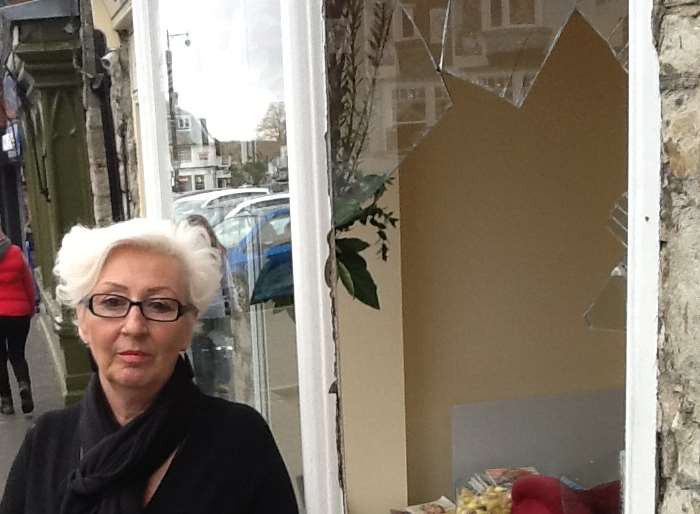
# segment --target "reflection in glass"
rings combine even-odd
[[[388,229],[396,226],[398,219],[382,205],[381,197],[392,182],[391,175],[451,106],[451,100],[431,53],[433,47],[439,56],[440,41],[439,26],[445,15],[438,10],[427,11],[413,4],[402,5],[396,0],[327,0],[325,4],[326,22],[330,162],[334,200],[334,216],[338,276],[349,293],[357,300],[376,309],[380,308],[376,285],[361,254],[375,242],[341,236],[356,224],[371,225],[376,231],[379,255],[386,261],[389,252]],[[432,47],[424,39],[414,19],[419,15],[426,16],[426,31],[434,27],[436,33],[431,35]]]
[[[445,72],[480,86],[519,106],[523,103],[531,85],[542,67],[575,7],[575,0],[492,0],[485,2],[478,0],[451,0],[446,31],[447,36],[442,57]]]
[[[444,72],[482,87],[509,101],[517,106],[521,106],[538,74],[575,9],[579,10],[610,46],[617,59],[626,67],[628,38],[627,27],[627,2],[622,0],[517,0],[450,0],[445,30],[446,36],[442,50],[441,67]]]
[[[600,330],[608,330],[624,332],[626,328],[626,296],[627,272],[626,259],[623,259],[611,272],[608,280],[602,291],[598,294],[591,305],[586,311],[584,315],[588,328]]]
[[[614,55],[624,68],[627,69],[628,59],[628,12],[629,4],[627,0],[579,0],[577,4],[578,10],[609,45]]]
[[[221,290],[208,310],[201,317],[201,329],[192,340],[191,355],[197,384],[205,393],[254,406],[268,420],[301,499],[302,470],[299,404],[293,300],[285,113],[279,0],[205,0],[195,9],[184,0],[159,1],[159,31],[161,43],[161,99],[165,103],[170,146],[174,220],[179,221],[197,219],[212,230],[213,240],[222,253],[224,269]]]
[[[609,277],[604,287],[593,301],[584,314],[588,328],[599,330],[609,330],[622,332],[626,331],[626,319],[627,267],[626,258],[622,258],[610,273]],[[628,193],[626,192],[618,198],[610,212],[608,223],[608,229],[626,251],[627,247],[628,227]]]

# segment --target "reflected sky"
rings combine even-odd
[[[282,55],[279,0],[201,0],[193,10],[192,2],[181,0],[160,0],[159,11],[162,48],[166,49],[166,29],[170,34],[189,33],[190,46],[185,45],[185,36],[170,37],[170,46],[172,53],[174,88],[181,108],[207,120],[210,133],[219,140],[246,140],[255,139],[257,125],[265,114],[269,103],[283,99]]]

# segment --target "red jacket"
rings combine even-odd
[[[31,272],[22,252],[18,246],[12,244],[0,260],[0,316],[12,317],[29,316],[34,313],[35,290]]]

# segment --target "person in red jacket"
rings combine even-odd
[[[32,412],[34,405],[31,390],[29,371],[25,355],[25,347],[31,318],[35,310],[35,290],[31,271],[20,248],[12,244],[0,228],[0,414],[14,414],[14,408],[7,364],[8,356],[18,383],[22,412],[27,413]]]

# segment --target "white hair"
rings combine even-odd
[[[219,251],[212,247],[208,234],[204,228],[184,222],[176,224],[168,220],[137,218],[100,228],[89,228],[79,225],[74,226],[64,237],[55,262],[54,273],[59,281],[56,290],[57,299],[66,306],[74,308],[88,295],[95,285],[110,252],[119,247],[137,247],[176,257],[182,265],[187,283],[188,301],[203,313],[220,287],[221,273],[221,257]]]

